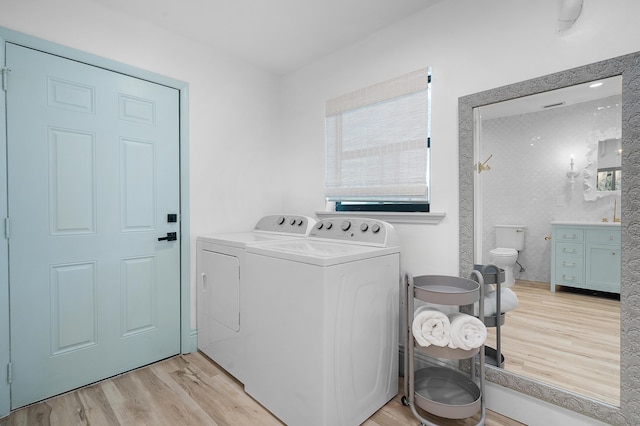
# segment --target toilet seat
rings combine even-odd
[[[491,252],[489,253],[496,257],[507,257],[511,256],[516,255],[518,254],[517,250],[513,248],[496,248],[489,251]]]

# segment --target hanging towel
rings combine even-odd
[[[465,350],[470,350],[482,346],[486,340],[487,332],[484,323],[477,318],[473,316],[462,313],[455,313],[448,316],[451,324],[450,331],[450,340],[449,347],[455,349],[457,348]]]
[[[415,310],[414,315],[414,319],[412,325],[412,332],[416,341],[420,346],[427,347],[431,345],[442,347],[448,346],[450,339],[450,322],[447,315],[434,308],[423,306]]]

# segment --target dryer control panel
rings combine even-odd
[[[283,234],[287,234],[303,236],[307,236],[316,222],[315,220],[309,217],[301,215],[268,215],[260,219],[254,228],[254,231]]]
[[[309,238],[315,238],[325,240],[337,240],[343,242],[349,242],[386,247],[396,246],[399,245],[397,236],[394,227],[386,222],[374,219],[364,218],[343,218],[338,217],[323,219],[317,222],[309,234]]]

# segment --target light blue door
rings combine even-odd
[[[179,96],[177,90],[12,44],[7,44],[6,59],[9,68],[7,98],[9,239],[11,346],[11,404],[14,408],[180,353],[180,317],[179,224],[170,214],[179,215]],[[174,231],[178,241],[157,240]]]

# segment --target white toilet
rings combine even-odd
[[[505,280],[502,284],[503,287],[512,287],[514,283],[513,267],[517,260],[519,251],[524,248],[524,239],[526,226],[518,225],[495,225],[496,245],[497,247],[489,252],[493,263],[500,268],[505,270]]]

